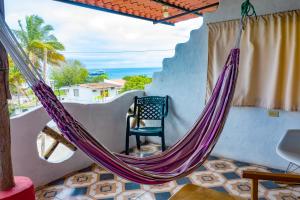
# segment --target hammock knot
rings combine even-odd
[[[256,13],[255,9],[253,5],[250,1],[251,0],[246,0],[242,3],[241,8],[241,14],[244,19],[246,17],[257,16]]]
[[[246,0],[242,3],[241,8],[241,12],[242,20],[241,18],[242,26],[243,30],[245,27],[245,21],[247,17],[251,17],[253,16],[257,17],[257,15],[255,9],[253,5],[250,1],[251,0]]]

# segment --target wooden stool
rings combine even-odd
[[[243,200],[243,199],[239,197],[231,196],[229,194],[215,191],[215,190],[205,188],[195,185],[191,184],[187,184],[169,199],[170,200]]]

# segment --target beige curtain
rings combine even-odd
[[[233,103],[234,106],[250,106],[261,107],[269,109],[281,109],[289,111],[300,111],[300,11],[291,11],[287,12],[262,16],[248,20],[246,27],[241,40],[241,55],[239,71],[240,71]],[[230,50],[234,46],[239,21],[228,21],[208,25],[209,29],[208,71],[207,99],[210,95],[213,87]]]

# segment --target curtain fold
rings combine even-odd
[[[246,24],[245,30],[241,39],[241,58],[240,62],[241,66],[235,95],[233,101],[233,106],[247,106],[260,107],[270,109],[280,109],[288,111],[300,111],[300,10],[267,15],[249,19]],[[207,100],[211,93],[212,89],[221,70],[220,66],[226,57],[225,52],[229,52],[229,47],[235,43],[235,34],[240,25],[238,20],[209,24],[209,39],[207,86]]]

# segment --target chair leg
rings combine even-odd
[[[137,149],[140,150],[141,146],[140,140],[140,136],[138,135],[136,135],[136,137]]]
[[[162,143],[161,141],[162,145],[162,151],[165,151],[166,150],[165,139],[164,135],[163,133],[161,137]]]
[[[251,189],[251,200],[258,200],[258,180],[256,179],[252,179],[251,186],[252,186]]]
[[[128,155],[129,155],[129,134],[130,133],[126,132],[126,142],[125,146],[126,150],[125,148],[125,154]]]

